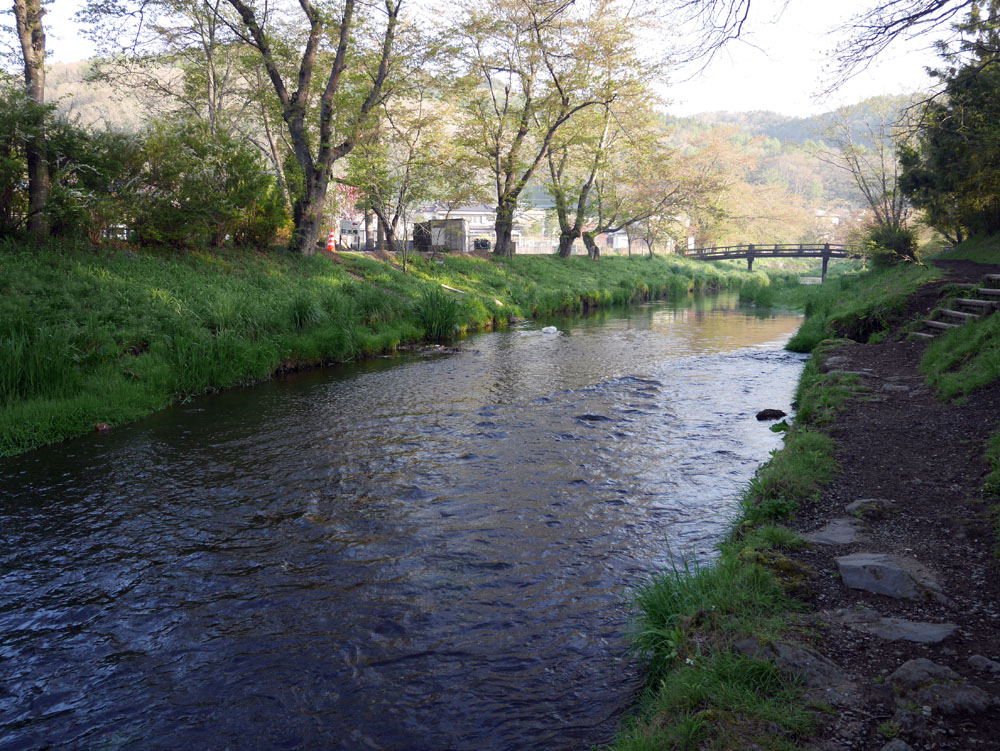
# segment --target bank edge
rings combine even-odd
[[[797,597],[805,592],[811,572],[785,554],[806,544],[797,534],[780,523],[790,520],[801,502],[815,495],[838,475],[833,442],[825,430],[850,401],[863,395],[866,389],[857,375],[834,371],[821,373],[820,364],[827,353],[840,347],[876,341],[902,326],[908,297],[940,275],[928,267],[912,266],[836,277],[821,288],[785,291],[782,302],[804,306],[807,317],[787,348],[813,354],[802,373],[795,397],[796,416],[785,436],[784,446],[759,468],[741,496],[737,515],[713,563],[700,567],[683,563],[655,576],[634,591],[633,646],[648,665],[646,685],[635,713],[624,723],[612,748],[616,751],[651,751],[704,748],[734,750],[749,747],[782,751],[800,748],[836,709],[809,698],[798,676],[754,655],[776,643],[807,645],[818,637],[797,616],[807,609]],[[962,398],[975,388],[1000,377],[1000,315],[936,340],[923,356],[922,371],[941,398]],[[994,499],[996,550],[1000,557],[1000,428],[983,451],[992,469],[983,491]],[[977,239],[952,251],[950,257],[994,263],[1000,239]]]
[[[394,261],[357,254],[300,256],[277,250],[184,251],[167,249],[98,248],[68,244],[34,246],[10,241],[0,243],[0,456],[16,455],[38,446],[135,421],[159,409],[206,392],[256,382],[282,372],[397,352],[403,345],[447,339],[453,334],[489,329],[517,319],[659,299],[676,299],[696,290],[740,289],[751,299],[771,295],[771,287],[795,283],[795,274],[777,271],[747,273],[734,265],[710,265],[673,256],[589,259],[521,256],[503,260],[456,254],[412,255],[405,274]]]

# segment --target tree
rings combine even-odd
[[[28,181],[28,232],[39,239],[48,235],[49,227],[46,215],[46,205],[50,189],[50,181],[43,114],[45,74],[45,33],[42,19],[45,11],[42,7],[42,0],[15,0],[13,9],[16,23],[16,29],[22,56],[26,95],[36,106],[34,110],[39,115],[26,146]]]
[[[971,10],[984,4],[983,0],[879,0],[870,7],[850,19],[840,30],[846,34],[846,38],[836,49],[834,55],[836,65],[834,87],[867,68],[875,59],[897,40],[944,28],[949,28],[954,21]]]
[[[233,131],[248,106],[250,95],[242,84],[239,40],[230,28],[232,20],[224,17],[227,8],[223,0],[143,0],[137,4],[129,0],[89,0],[78,17],[90,25],[89,34],[100,53],[89,74],[95,80],[107,81],[119,91],[126,91],[139,100],[151,120],[171,116],[205,121],[211,134]]]
[[[257,146],[270,162],[290,214],[292,203],[284,170],[280,128],[281,114],[260,60],[246,54],[246,47],[232,28],[239,18],[225,0],[144,0],[137,4],[131,0],[90,0],[77,16],[90,25],[90,35],[101,55],[93,61],[88,77],[108,83],[137,100],[150,121],[168,118],[205,122],[210,136],[228,136],[236,132]]]
[[[548,187],[554,198],[556,216],[560,229],[559,256],[569,257],[575,239],[582,239],[589,256],[596,260],[601,255],[595,240],[597,235],[625,230],[656,215],[676,210],[687,185],[674,150],[666,145],[664,133],[653,125],[653,112],[649,107],[641,106],[629,112],[616,112],[605,106],[591,119],[594,125],[589,137],[576,142],[562,143],[550,153]]]
[[[992,2],[982,14],[977,6],[959,28],[963,38],[956,49],[942,45],[942,55],[949,66],[931,73],[942,82],[944,96],[929,100],[924,105],[916,144],[903,144],[899,154],[902,167],[901,188],[917,207],[923,209],[925,221],[957,244],[968,234],[1000,232],[1000,72],[1000,63],[992,56],[1000,37],[1000,9]]]
[[[405,233],[401,244],[396,238],[401,220],[405,229],[407,213],[414,202],[432,197],[435,185],[447,179],[444,174],[449,166],[440,159],[440,148],[444,140],[443,124],[440,112],[436,110],[434,101],[427,101],[428,90],[410,89],[415,99],[398,99],[390,106],[383,106],[378,124],[348,157],[348,173],[344,180],[364,193],[367,205],[375,213],[384,229],[386,242],[391,251],[402,251],[403,269],[406,270],[407,249]],[[413,78],[421,76],[420,71],[413,71]]]
[[[272,34],[276,12],[266,3],[259,6],[252,0],[227,0],[239,15],[239,24],[232,28],[259,57],[280,105],[302,181],[293,206],[293,231],[290,249],[308,255],[314,254],[322,223],[323,209],[334,163],[351,152],[367,127],[374,110],[383,101],[383,88],[389,75],[402,0],[384,0],[385,22],[372,35],[373,49],[367,49],[351,35],[374,25],[374,18],[360,18],[356,0],[344,0],[336,16],[332,7],[315,5],[311,0],[299,0],[299,8],[307,33],[300,46],[301,52],[294,78],[285,70],[277,48],[281,42]],[[318,95],[318,112],[314,112],[314,78],[318,74],[326,78]],[[332,50],[325,47],[327,38],[334,40]]]
[[[590,76],[597,92],[604,92],[606,101],[579,113],[561,131],[548,150],[546,186],[554,201],[554,211],[560,230],[558,252],[560,257],[569,257],[576,238],[583,238],[591,257],[597,257],[597,246],[586,233],[604,204],[597,199],[606,196],[606,180],[620,181],[628,179],[621,168],[657,161],[654,155],[664,151],[654,109],[660,102],[651,91],[651,81],[664,77],[667,67],[664,61],[640,53],[639,27],[648,28],[654,24],[654,19],[641,16],[631,8],[626,14],[610,2],[600,6],[589,22],[593,29],[589,51],[594,60]],[[640,220],[643,211],[656,210],[647,202],[641,207],[632,201],[620,217],[621,230]],[[663,163],[652,169],[665,169]]]
[[[910,213],[910,205],[899,185],[901,167],[897,155],[897,149],[908,141],[911,131],[900,123],[901,112],[891,98],[879,97],[859,105],[839,109],[827,138],[836,150],[818,153],[820,159],[849,173],[873,215],[875,225],[894,231],[904,228]],[[866,117],[856,117],[863,105],[866,109]]]
[[[603,15],[611,11],[611,4],[603,1],[591,8],[568,11],[568,4],[554,4],[547,0],[489,0],[465,7],[457,29],[463,43],[459,52],[464,68],[463,108],[465,117],[460,136],[471,158],[492,176],[496,203],[496,255],[509,256],[513,251],[511,237],[517,203],[526,186],[535,175],[558,131],[577,114],[595,105],[611,103],[615,93],[600,86],[602,79],[594,50],[602,48],[598,41]]]

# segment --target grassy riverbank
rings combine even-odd
[[[518,257],[502,261],[459,255],[413,258],[405,275],[397,265],[362,255],[299,257],[287,253],[238,250],[205,252],[110,250],[55,245],[39,248],[6,243],[0,249],[0,456],[16,454],[37,446],[139,418],[179,400],[216,389],[258,381],[286,369],[345,361],[395,351],[401,344],[446,339],[456,331],[467,332],[505,325],[510,319],[685,295],[690,291],[751,285],[758,290],[792,278],[790,274],[741,272],[677,258],[605,258],[597,264],[584,258]]]
[[[635,591],[634,644],[639,655],[649,663],[647,686],[633,719],[624,725],[613,748],[622,751],[652,751],[656,749],[739,749],[750,747],[779,750],[800,748],[836,712],[805,689],[799,677],[775,665],[774,654],[814,643],[817,636],[804,615],[802,596],[808,592],[812,572],[790,556],[806,543],[787,526],[803,503],[816,501],[823,487],[835,481],[839,471],[835,457],[836,446],[827,431],[850,400],[864,394],[867,388],[856,375],[834,371],[823,373],[818,366],[825,350],[878,339],[904,320],[909,297],[940,274],[931,268],[909,267],[832,277],[823,287],[802,287],[781,292],[782,304],[803,306],[808,316],[788,348],[815,354],[804,370],[796,395],[797,417],[786,434],[784,446],[759,468],[743,494],[730,532],[713,564],[692,570],[686,566],[658,575]],[[955,336],[956,345],[942,344],[949,352],[962,353],[980,341],[976,336]],[[1000,466],[1000,438],[992,443],[995,468]]]

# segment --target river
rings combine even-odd
[[[461,340],[458,354],[381,359],[291,376],[181,404],[132,425],[0,461],[0,749],[412,749],[446,751],[585,749],[609,741],[640,684],[642,667],[627,653],[628,588],[677,558],[710,558],[745,481],[781,439],[753,417],[762,407],[788,408],[803,358],[780,350],[801,319],[742,310],[732,294],[542,322]]]

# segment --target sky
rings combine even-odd
[[[720,51],[706,69],[687,81],[677,80],[661,88],[671,114],[684,115],[720,110],[737,111],[767,110],[793,116],[805,116],[825,111],[875,95],[906,93],[926,88],[928,80],[923,69],[937,61],[931,48],[931,36],[893,47],[880,61],[830,96],[817,98],[828,61],[827,55],[839,39],[831,30],[864,8],[871,0],[786,0],[766,0],[754,0],[751,16],[743,38]],[[48,6],[46,18],[50,61],[71,62],[88,58],[94,51],[71,18],[83,3],[72,0],[56,0]]]
[[[825,69],[830,67],[830,54],[842,36],[833,32],[836,28],[871,4],[871,0],[786,0],[755,0],[744,35],[718,53],[706,69],[694,78],[663,87],[662,93],[672,104],[667,108],[678,116],[718,110],[739,111],[766,110],[798,116],[815,114],[881,94],[909,93],[927,88],[929,80],[924,70],[938,61],[932,47],[933,35],[906,41],[889,48],[876,64],[829,96],[816,97],[824,89]]]

